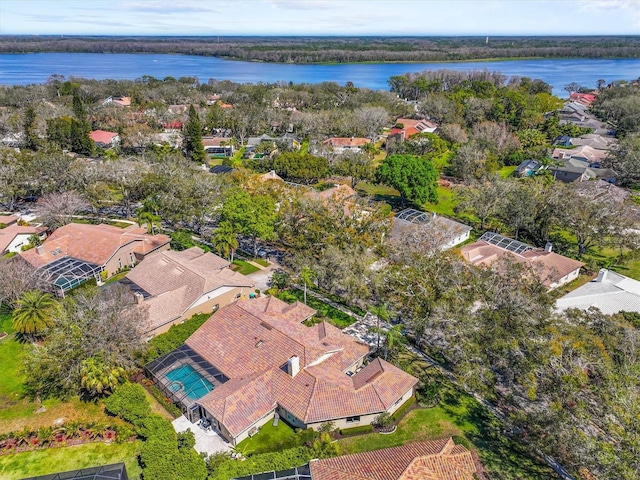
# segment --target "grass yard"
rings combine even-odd
[[[22,361],[29,347],[27,343],[20,342],[14,332],[11,315],[3,312],[0,316],[0,332],[5,332],[9,335],[0,340],[0,364],[2,367],[2,374],[0,377],[0,420],[6,415],[5,410],[21,400],[23,392],[23,384],[24,378],[21,372],[21,367]]]
[[[498,170],[498,175],[502,178],[506,178],[512,176],[513,172],[516,170],[517,166],[505,166]]]
[[[244,454],[259,453],[263,453],[292,447],[298,444],[297,438],[293,429],[281,419],[276,427],[273,426],[273,422],[271,420],[261,427],[257,434],[250,438],[244,440],[238,444],[237,450]],[[291,447],[284,446],[291,445]]]
[[[455,218],[457,216],[454,210],[458,202],[455,198],[452,189],[448,187],[439,186],[437,187],[438,199],[438,204],[428,203],[422,205],[422,208],[428,211],[433,212]]]
[[[0,478],[7,480],[17,480],[23,478],[115,463],[124,462],[130,480],[139,479],[141,471],[137,461],[137,457],[140,447],[140,442],[129,442],[131,443],[115,444],[95,443],[69,447],[52,448],[21,453],[0,456]]]
[[[244,275],[247,275],[255,272],[259,270],[259,268],[245,261],[237,259],[234,259],[233,264],[236,267],[232,267],[234,271],[238,272]]]
[[[317,299],[307,292],[307,305],[317,311],[316,320],[324,320],[341,329],[350,325],[356,321],[356,319],[340,310]],[[297,289],[280,290],[275,296],[280,299],[288,303],[293,303],[297,301],[303,302],[304,298],[304,291]]]
[[[105,283],[105,285],[115,283],[124,278],[129,272],[129,270],[127,270],[112,276]]]

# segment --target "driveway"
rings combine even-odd
[[[211,430],[205,431],[197,425],[192,423],[183,415],[174,420],[172,423],[176,432],[183,432],[190,430],[194,433],[195,439],[195,450],[200,453],[204,453],[208,455],[222,451],[231,451],[231,445],[218,434]]]
[[[269,280],[273,272],[281,268],[279,264],[274,258],[269,258],[270,265],[262,269],[247,275],[255,284],[255,288],[260,290],[260,292],[263,292],[270,288]]]

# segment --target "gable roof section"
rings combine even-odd
[[[135,253],[145,254],[166,244],[171,240],[168,236],[160,234],[153,236],[147,234],[145,229],[139,228],[134,226],[123,229],[113,226],[103,224],[99,225],[79,224],[72,223],[56,229],[43,243],[42,253],[38,254],[35,249],[21,253],[22,257],[36,267],[45,265],[65,255],[102,266],[123,246],[133,242],[137,243]],[[57,252],[54,256],[53,252]]]
[[[562,297],[556,301],[556,309],[561,310],[576,308],[585,310],[591,307],[599,308],[605,314],[613,314],[621,311],[640,312],[640,282],[611,271],[601,269],[597,278],[583,285]]]
[[[0,224],[8,226],[13,224],[17,222],[20,218],[19,216],[15,215],[0,215]]]
[[[15,238],[19,235],[40,235],[47,230],[46,227],[21,226],[14,223],[5,228],[0,229],[0,255],[7,249]]]
[[[371,140],[367,138],[353,137],[333,137],[323,141],[323,145],[328,145],[334,148],[356,148],[363,147],[367,144],[371,143]]]
[[[451,438],[428,442],[418,442],[395,447],[320,460],[315,460],[310,463],[311,473],[314,480],[468,480],[472,480],[477,469],[470,451],[460,445],[456,445]]]
[[[100,130],[97,130],[90,132],[89,136],[95,143],[100,144],[108,144],[112,142],[114,138],[118,136],[117,132],[112,132]]]
[[[150,297],[144,300],[149,307],[150,327],[155,328],[168,322],[180,316],[186,311],[203,295],[222,287],[253,287],[253,282],[242,274],[231,271],[228,267],[230,263],[218,256],[204,251],[196,246],[182,252],[172,251],[164,251],[145,259],[131,271],[125,277],[138,288],[148,293]]]

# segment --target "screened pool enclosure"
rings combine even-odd
[[[167,397],[180,406],[184,413],[191,411],[189,407],[194,407],[197,401],[218,386],[229,379],[185,344],[177,349],[151,362],[145,366],[145,373]]]
[[[41,267],[44,277],[58,289],[63,297],[65,292],[70,290],[93,278],[100,282],[100,274],[103,268],[99,265],[77,259],[69,256],[65,256],[54,261],[42,267]]]

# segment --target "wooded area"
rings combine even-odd
[[[511,37],[271,37],[101,37],[75,36],[0,36],[0,53],[63,52],[107,53],[174,53],[211,56],[250,61],[290,63],[311,63],[396,62],[421,62],[513,58],[637,58],[640,54],[640,39],[635,36]]]

